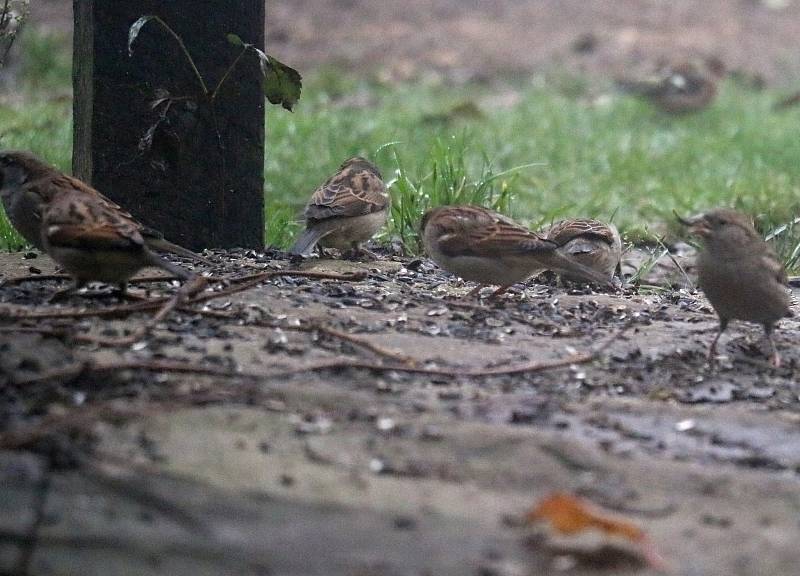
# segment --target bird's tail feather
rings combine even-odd
[[[554,252],[552,268],[555,272],[565,273],[571,276],[575,276],[580,277],[586,281],[594,282],[608,288],[613,288],[613,284],[607,275],[597,270],[593,269],[578,262],[573,259]]]
[[[180,279],[185,281],[192,277],[193,273],[186,269],[170,262],[162,258],[156,254],[148,250],[147,252],[149,264],[162,269],[170,273]]]
[[[295,242],[290,251],[292,254],[301,255],[305,255],[309,254],[320,239],[325,236],[328,232],[317,229],[311,228],[305,230]]]
[[[152,249],[164,252],[168,252],[176,255],[181,256],[206,265],[213,266],[214,263],[196,253],[176,244],[170,242],[163,238],[149,237],[146,240],[147,246]]]

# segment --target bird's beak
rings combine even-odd
[[[708,221],[703,213],[695,216],[691,216],[690,218],[685,218],[673,210],[673,212],[680,223],[687,227],[690,235],[691,234],[702,237],[707,236],[711,230],[708,225]]]
[[[704,237],[708,235],[710,231],[710,228],[704,214],[700,214],[687,219],[682,217],[676,212],[674,212],[677,219],[682,225],[687,226],[689,233],[700,237]]]

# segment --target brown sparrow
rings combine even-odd
[[[699,283],[718,315],[720,323],[719,330],[709,349],[709,359],[713,362],[719,337],[733,318],[762,324],[771,353],[771,361],[776,367],[780,365],[780,357],[771,336],[774,324],[781,318],[792,315],[789,308],[791,300],[787,288],[787,279],[785,271],[774,252],[756,231],[747,216],[729,209],[717,209],[681,222],[689,227],[689,232],[702,238],[703,248],[697,258]]]
[[[610,285],[607,276],[580,263],[566,253],[559,252],[557,244],[501,215],[488,209],[476,206],[446,206],[432,209],[425,213],[421,223],[423,243],[428,254],[440,267],[467,280],[478,282],[479,286],[469,293],[474,296],[485,285],[497,285],[501,286],[490,296],[494,297],[502,293],[515,283],[523,281],[537,272],[548,269],[605,285]]]
[[[654,77],[638,80],[618,80],[618,84],[625,90],[644,96],[666,112],[676,114],[695,112],[706,108],[716,97],[718,84],[725,74],[725,64],[714,56],[704,59],[692,59],[662,66]]]
[[[573,259],[578,262],[603,274],[608,280],[612,279],[619,265],[622,252],[622,245],[621,238],[617,229],[613,224],[606,224],[595,219],[581,218],[563,220],[552,225],[546,232],[546,238],[558,245],[557,251]],[[562,276],[568,280],[581,280],[567,274]]]
[[[344,162],[336,173],[315,190],[305,209],[306,229],[297,240],[290,251],[295,254],[309,254],[315,245],[343,250],[350,248],[358,252],[360,243],[369,239],[384,225],[388,217],[391,201],[378,168],[372,163],[361,157],[353,157]]]
[[[41,236],[44,250],[74,278],[76,284],[68,291],[77,290],[92,280],[119,285],[121,293],[125,291],[128,279],[143,267],[150,266],[158,267],[183,280],[191,279],[192,273],[163,259],[149,249],[141,232],[141,225],[115,206],[101,201],[97,198],[79,193],[65,192],[59,194],[44,207]]]
[[[141,224],[119,206],[85,183],[64,173],[40,160],[30,153],[22,151],[0,151],[0,197],[8,219],[17,231],[30,243],[40,249],[44,249],[42,234],[42,218],[45,207],[63,194],[68,194],[79,202],[105,207],[112,212],[116,212],[135,225],[145,244],[150,249],[172,253],[209,265],[213,263],[189,250],[165,240],[161,233]]]
[[[1,152],[0,157],[0,197],[10,221],[26,240],[45,251],[75,279],[74,289],[81,287],[91,280],[118,284],[124,292],[126,281],[141,268],[147,266],[157,266],[184,280],[192,276],[190,272],[159,257],[151,249],[160,249],[204,261],[201,257],[181,247],[168,242],[158,233],[145,227],[114,203],[81,181],[66,175],[37,159],[27,152]]]

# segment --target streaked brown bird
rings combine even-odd
[[[622,252],[622,244],[618,229],[612,224],[607,224],[595,219],[583,218],[564,219],[552,225],[546,232],[546,238],[559,246],[557,251],[594,270],[605,275],[606,279],[611,280],[619,266]],[[561,274],[566,279],[572,281],[580,281],[579,277],[574,277],[568,274]]]
[[[147,266],[156,266],[184,280],[192,277],[192,273],[159,257],[153,250],[162,250],[211,264],[207,260],[192,252],[167,241],[157,232],[144,226],[110,200],[81,181],[66,175],[26,152],[1,152],[0,157],[0,195],[8,218],[17,231],[30,243],[42,249],[64,268],[75,280],[74,290],[93,280],[116,284],[124,291],[128,279],[140,269]]]
[[[718,340],[732,319],[736,319],[762,324],[771,354],[771,361],[774,366],[780,366],[780,356],[771,337],[775,323],[783,317],[791,316],[790,306],[791,300],[787,288],[787,278],[784,268],[775,253],[756,231],[748,217],[733,210],[720,208],[680,222],[689,227],[689,232],[701,238],[703,248],[696,259],[700,285],[719,317],[719,329],[709,349],[709,360],[714,361]]]
[[[440,267],[466,280],[478,282],[478,286],[470,292],[470,296],[477,294],[484,285],[500,285],[491,297],[499,296],[511,286],[544,269],[572,275],[607,286],[609,282],[607,276],[580,263],[568,255],[558,252],[558,244],[491,210],[476,206],[445,206],[429,210],[423,217],[421,225],[423,243],[428,254]]]
[[[725,64],[715,56],[703,59],[697,58],[662,65],[653,77],[641,79],[618,79],[617,83],[623,90],[643,96],[665,112],[676,114],[682,114],[700,111],[710,105],[716,97],[719,83],[725,75]]]
[[[78,198],[85,198],[88,203],[107,206],[111,211],[116,211],[134,223],[147,246],[153,250],[172,253],[208,265],[214,265],[210,261],[191,251],[166,240],[161,233],[138,222],[126,211],[96,190],[76,178],[69,176],[26,151],[0,151],[0,195],[6,215],[14,228],[31,244],[40,249],[44,248],[42,237],[42,215],[44,207],[62,194],[69,194]]]
[[[343,251],[351,248],[355,252],[360,251],[360,243],[370,239],[386,223],[391,205],[391,199],[387,191],[380,172],[374,164],[361,157],[354,157],[345,161],[336,173],[315,190],[305,209],[306,229],[296,241],[291,250],[293,254],[309,254],[315,246],[336,248]]]
[[[191,279],[192,273],[163,259],[148,248],[137,222],[112,206],[83,195],[65,193],[57,195],[45,208],[43,214],[42,237],[44,250],[72,276],[75,282],[71,290],[76,290],[93,281],[117,284],[121,292],[125,291],[128,280],[143,267],[152,266],[160,268],[183,280]]]

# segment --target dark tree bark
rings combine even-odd
[[[163,232],[168,239],[193,249],[209,247],[263,247],[264,219],[263,200],[264,100],[257,58],[251,51],[242,57],[213,100],[205,92],[177,41],[155,22],[149,22],[141,29],[130,57],[127,49],[129,27],[142,15],[159,15],[182,39],[210,93],[242,50],[226,41],[227,33],[236,33],[243,41],[263,48],[265,0],[140,0],[134,1],[74,0],[74,173],[129,210],[143,222]]]

